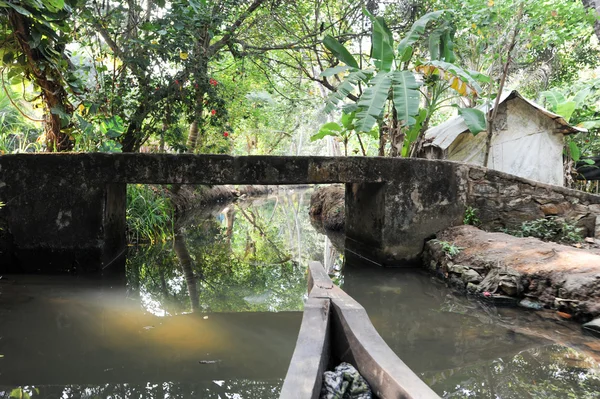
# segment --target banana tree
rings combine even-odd
[[[377,123],[381,126],[380,135],[387,131],[391,141],[391,156],[409,156],[412,144],[421,140],[433,113],[441,107],[441,100],[448,97],[443,93],[452,88],[459,96],[477,96],[481,89],[476,81],[486,79],[482,75],[471,73],[453,64],[455,58],[452,39],[453,31],[452,26],[443,18],[447,11],[439,11],[428,13],[415,22],[396,48],[392,33],[382,17],[376,17],[365,10],[372,23],[370,66],[362,69],[348,49],[331,36],[326,36],[323,41],[324,46],[341,61],[346,64],[325,70],[322,75],[327,76],[346,74],[343,81],[327,100],[325,111],[330,112],[335,111],[348,95],[356,91],[359,86],[366,86],[358,96],[355,125],[357,132],[370,132]],[[471,132],[475,134],[485,129],[485,116],[480,110],[463,108],[459,110]],[[424,36],[429,23],[437,24],[428,36],[430,60],[426,61],[411,62],[415,52],[414,46]],[[388,127],[382,126],[385,118],[388,122]],[[386,141],[380,140],[380,145],[384,145]],[[386,116],[386,109],[392,110]]]
[[[356,119],[356,111],[349,111],[346,109],[343,113],[340,120],[341,124],[334,122],[325,123],[315,135],[311,136],[310,140],[314,141],[325,138],[327,136],[333,136],[343,142],[344,146],[344,155],[348,156],[348,144],[351,137],[355,135],[358,140],[362,154],[366,156],[366,151],[361,138],[354,123]],[[377,138],[378,133],[377,129],[373,129],[365,133],[374,138]]]

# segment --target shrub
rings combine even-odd
[[[545,241],[551,241],[561,243],[577,243],[582,241],[582,236],[579,234],[581,229],[575,226],[575,223],[554,217],[547,217],[525,222],[523,222],[519,230],[507,230],[506,232],[509,234],[520,237],[533,237],[541,239]]]
[[[128,236],[129,242],[139,242],[148,241],[152,243],[169,241],[173,236],[173,208],[168,198],[161,192],[157,189],[144,185],[136,184],[127,186],[127,208],[126,213]]]
[[[480,220],[477,215],[478,209],[470,206],[468,206],[465,211],[463,222],[466,225],[470,225],[477,226],[481,223]]]

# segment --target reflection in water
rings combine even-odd
[[[16,276],[0,281],[0,398],[30,396],[34,398],[186,398],[203,397],[276,398],[292,355],[302,316],[303,300],[306,294],[306,262],[323,256],[322,239],[309,225],[305,201],[310,198],[301,191],[277,197],[230,205],[224,210],[187,215],[185,223],[177,223],[174,242],[161,245],[131,248],[127,263],[127,285],[112,281],[98,281],[66,276],[57,277]]]
[[[438,393],[445,398],[493,398],[510,399],[533,398],[598,398],[600,390],[600,346],[594,338],[583,336],[577,324],[546,318],[552,313],[528,312],[523,310],[495,308],[453,294],[444,285],[419,270],[380,269],[375,272],[372,267],[363,265],[348,257],[344,270],[344,289],[365,307],[374,325],[391,348]]]
[[[488,307],[456,295],[421,271],[364,267],[351,258],[340,272],[342,256],[328,240],[309,225],[307,206],[309,193],[287,191],[276,197],[234,204],[222,209],[186,216],[185,222],[177,223],[174,243],[131,248],[126,269],[127,284],[71,277],[10,276],[0,280],[0,370],[0,399],[27,393],[33,398],[277,398],[293,351],[302,316],[303,301],[306,296],[306,265],[309,260],[320,260],[345,290],[363,304],[377,329],[396,353],[441,395],[447,398],[597,398],[600,391],[600,346],[596,340],[581,335],[578,325],[546,318],[546,314]],[[338,249],[341,237],[331,237]]]

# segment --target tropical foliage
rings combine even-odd
[[[364,84],[364,90],[357,97],[356,105],[344,107],[347,112],[355,113],[355,124],[357,132],[368,132],[377,124],[383,124],[386,109],[391,109],[388,129],[392,147],[392,155],[409,155],[411,145],[419,140],[427,128],[432,114],[440,107],[440,103],[446,99],[443,95],[450,88],[461,96],[472,96],[476,98],[481,89],[476,79],[487,81],[481,74],[468,72],[451,63],[455,60],[453,37],[454,29],[444,11],[436,11],[425,15],[415,22],[395,49],[393,34],[382,17],[376,17],[364,9],[372,24],[370,62],[367,67],[361,68],[348,49],[331,36],[326,36],[323,43],[345,66],[338,66],[325,70],[321,75],[326,76],[347,72],[347,76],[334,93],[330,95],[325,110],[331,113],[352,92]],[[464,118],[474,135],[482,130],[483,111],[475,109],[463,110]],[[415,45],[423,36],[430,23],[435,25],[428,35],[429,60],[417,59],[412,65],[411,62],[415,56]]]

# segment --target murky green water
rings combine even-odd
[[[452,294],[447,288],[419,271],[371,268],[351,259],[340,273],[341,255],[311,227],[307,214],[309,192],[284,191],[279,197],[239,203],[190,217],[178,228],[175,243],[130,248],[126,276],[108,279],[93,279],[77,277],[5,276],[0,281],[0,398],[133,398],[277,398],[297,338],[306,291],[306,266],[308,260],[321,260],[348,292],[364,305],[377,329],[398,355],[441,395],[448,398],[600,398],[600,340],[582,336],[578,325],[554,319],[553,314],[491,308]]]

